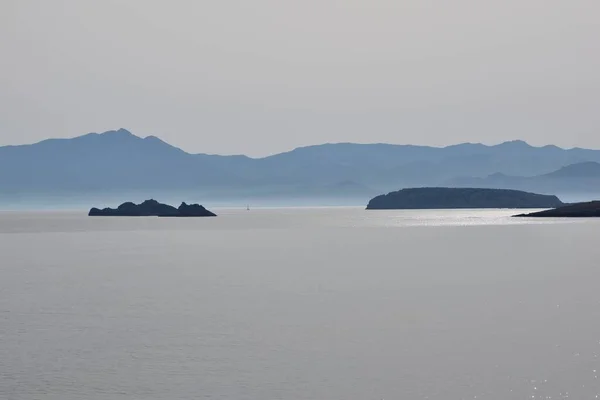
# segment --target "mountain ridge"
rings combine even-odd
[[[159,141],[166,145],[180,150],[190,155],[204,155],[226,157],[245,157],[255,160],[259,160],[283,154],[287,154],[299,150],[312,149],[320,147],[337,146],[378,146],[410,148],[417,149],[437,149],[441,150],[465,147],[477,147],[483,149],[491,149],[501,147],[508,147],[513,146],[534,149],[545,149],[550,148],[563,151],[600,151],[600,149],[592,149],[577,147],[562,147],[551,144],[536,146],[531,144],[526,141],[518,139],[508,140],[495,144],[486,144],[479,142],[464,142],[442,146],[411,144],[405,144],[378,142],[361,143],[357,142],[327,142],[316,144],[300,146],[287,150],[264,156],[254,157],[243,154],[223,154],[198,152],[190,152],[166,142],[157,135],[139,136],[124,128],[118,128],[118,129],[101,132],[91,132],[73,137],[57,138],[49,138],[30,143],[0,145],[0,149],[5,148],[10,148],[32,146],[38,145],[47,142],[52,142],[69,141],[83,139],[89,137],[105,137],[114,136],[129,137],[134,139]]]
[[[587,149],[564,149],[551,145],[537,147],[520,140],[503,142],[497,145],[486,145],[479,143],[464,143],[442,147],[377,143],[330,143],[300,147],[286,152],[258,158],[241,155],[220,155],[200,153],[189,153],[154,136],[140,137],[123,128],[102,133],[90,133],[69,139],[49,139],[31,144],[0,147],[0,199],[33,196],[63,196],[85,194],[120,193],[124,196],[130,193],[191,195],[234,200],[275,196],[292,198],[337,198],[344,201],[365,201],[378,193],[394,191],[406,187],[435,186],[474,186],[525,190],[559,195],[560,190],[591,191],[589,181],[567,177],[551,179],[538,177],[578,163],[600,163],[600,151]]]

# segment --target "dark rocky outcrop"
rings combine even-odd
[[[455,209],[478,208],[547,208],[563,206],[563,203],[554,195],[543,195],[514,190],[498,189],[463,188],[434,188],[414,188],[404,189],[375,197],[367,205],[367,210],[382,209]]]
[[[177,215],[165,215],[163,216],[180,217],[197,217],[212,216],[216,216],[216,215],[202,206],[198,204],[191,204],[189,205],[184,202],[179,206]]]
[[[578,203],[543,211],[526,214],[520,214],[514,217],[537,217],[560,218],[577,218],[596,217],[600,217],[600,201],[592,201],[588,202]]]
[[[102,209],[92,208],[89,212],[88,216],[119,216],[130,217],[147,216],[170,217],[195,217],[215,216],[217,215],[206,209],[203,206],[196,204],[189,205],[183,202],[178,208],[165,204],[160,203],[153,199],[144,201],[140,204],[135,204],[131,202],[122,203],[117,209],[107,208]]]

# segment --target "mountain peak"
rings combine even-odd
[[[498,145],[501,146],[508,147],[523,148],[527,148],[531,147],[528,143],[522,140],[513,140],[509,141],[506,141]]]
[[[115,130],[107,131],[103,133],[102,133],[98,135],[107,136],[130,137],[138,137],[126,129],[122,128],[117,129],[119,130]]]
[[[75,140],[99,138],[140,138],[129,131],[123,128],[119,128],[121,129],[107,131],[100,133],[93,132],[80,136],[70,139],[59,139],[62,140]],[[54,139],[47,139],[50,140],[56,140]]]

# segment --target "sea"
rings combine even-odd
[[[566,220],[511,218],[516,210],[367,211],[360,207],[248,209],[217,209],[218,218],[91,218],[81,211],[0,212],[0,400],[46,400],[197,399],[230,400],[595,399],[600,393],[600,221],[589,219]]]

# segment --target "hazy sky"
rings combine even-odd
[[[466,141],[493,143],[520,138],[535,144],[600,147],[600,0],[242,0],[101,0],[0,0],[0,144],[28,143],[49,137],[66,137],[124,127],[141,136],[156,135],[191,152],[268,154],[307,144],[344,141],[406,143],[440,145]]]

